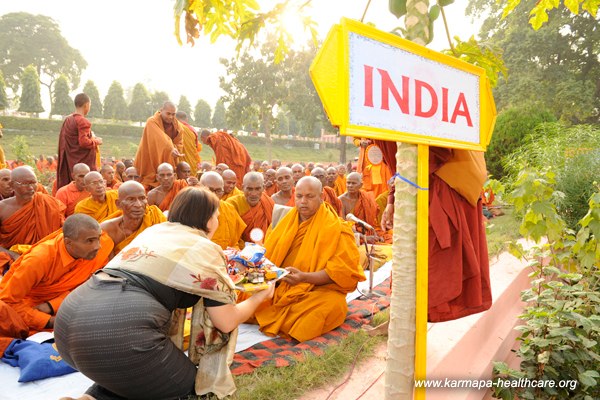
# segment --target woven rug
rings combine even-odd
[[[250,374],[258,367],[267,366],[286,367],[303,360],[306,354],[312,354],[316,356],[322,355],[327,346],[338,343],[350,333],[359,330],[362,325],[368,324],[376,313],[388,307],[390,303],[390,280],[388,279],[375,287],[373,291],[380,296],[363,297],[353,300],[348,304],[348,311],[345,322],[339,327],[317,338],[301,343],[292,339],[278,338],[261,342],[254,345],[246,350],[235,354],[231,368],[233,375]]]

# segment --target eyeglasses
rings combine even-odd
[[[126,177],[129,179],[133,180],[141,178],[140,177],[140,175],[127,175]]]
[[[210,191],[218,195],[221,195],[225,192],[223,191],[225,190],[221,189],[208,188]]]
[[[37,182],[27,182],[11,181],[18,187],[22,187],[26,186],[35,187],[37,186]]]
[[[98,186],[96,187],[104,186],[106,185],[106,181],[102,180],[103,181],[96,181],[90,182],[86,185],[93,186]]]

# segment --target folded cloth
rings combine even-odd
[[[15,339],[10,344],[0,360],[14,367],[19,367],[21,370],[18,382],[27,382],[52,377],[65,375],[76,371],[64,361],[58,352],[54,343],[40,343],[19,339]]]

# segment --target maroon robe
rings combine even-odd
[[[57,177],[57,190],[71,182],[71,178],[73,166],[78,163],[86,163],[92,172],[97,170],[96,160],[97,146],[96,142],[92,136],[91,128],[91,124],[84,116],[75,113],[66,117],[64,121],[59,135]]]

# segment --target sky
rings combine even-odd
[[[220,38],[213,45],[208,38],[201,36],[194,47],[187,45],[179,46],[174,35],[173,0],[102,0],[98,1],[48,0],[21,0],[17,1],[0,1],[0,15],[12,12],[24,12],[49,16],[57,22],[63,35],[72,47],[79,50],[89,64],[82,75],[80,88],[71,94],[79,93],[88,79],[94,80],[103,100],[112,81],[119,81],[127,92],[138,82],[142,82],[151,91],[166,91],[175,103],[184,94],[194,107],[198,99],[205,99],[213,109],[216,102],[223,94],[219,86],[219,77],[226,71],[218,59],[236,57],[235,43],[227,38]],[[324,38],[332,25],[339,22],[341,16],[359,20],[369,0],[312,0],[310,13],[318,24],[320,39]],[[452,36],[458,35],[464,40],[478,32],[478,25],[471,22],[470,18],[463,15],[468,0],[459,0],[445,8],[450,23]],[[403,26],[403,19],[397,20],[388,10],[388,0],[372,0],[366,15],[364,22],[374,22],[379,29],[388,31],[398,26]],[[428,46],[436,50],[448,48],[441,18],[435,23],[434,42]],[[292,20],[289,24],[296,36],[305,35],[297,23]],[[263,8],[271,6],[277,2],[270,0],[257,0]],[[42,100],[47,104],[49,96],[42,90]]]

